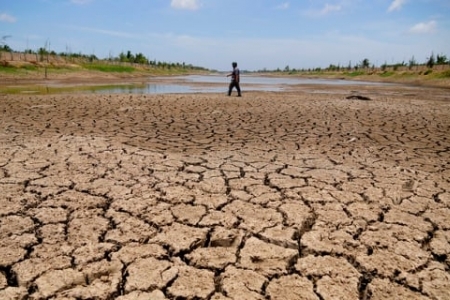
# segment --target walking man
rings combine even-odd
[[[240,72],[237,66],[237,63],[235,62],[232,63],[233,70],[229,75],[228,73],[227,77],[231,76],[231,81],[229,86],[228,95],[229,96],[231,96],[232,90],[235,86],[238,93],[238,97],[241,97],[240,80]]]

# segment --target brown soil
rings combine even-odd
[[[160,95],[0,95],[0,299],[381,299],[450,299],[450,94],[445,89],[389,86],[320,87],[310,86],[283,93],[247,92],[240,98],[216,94]]]

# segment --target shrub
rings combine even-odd
[[[447,71],[444,71],[438,74],[437,77],[440,78],[450,78],[450,70],[445,70]]]
[[[387,77],[391,76],[395,74],[395,72],[391,71],[385,71],[379,75],[382,77]]]

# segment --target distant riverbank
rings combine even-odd
[[[158,69],[135,67],[118,67],[111,69],[94,68],[89,69],[80,65],[68,66],[50,66],[41,65],[32,67],[16,65],[16,66],[0,66],[0,92],[4,91],[6,87],[28,85],[42,86],[55,85],[90,85],[145,84],[151,79],[160,80],[164,78],[172,79],[179,76],[196,75],[202,76],[209,75],[214,75],[221,79],[219,84],[224,85],[227,81],[223,73],[204,71],[195,71],[183,69],[162,70]],[[386,83],[394,83],[411,85],[450,88],[450,66],[438,66],[434,69],[394,70],[384,71],[380,70],[372,71],[368,70],[352,71],[333,71],[289,72],[243,72],[243,78],[288,78],[287,81],[307,80],[312,81],[316,80],[351,81],[357,84],[361,82]]]

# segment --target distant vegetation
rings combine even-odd
[[[343,75],[349,77],[353,77],[371,75],[378,75],[381,77],[400,76],[419,75],[429,75],[436,71],[435,78],[450,78],[450,61],[446,55],[440,54],[436,55],[432,52],[430,56],[422,63],[417,62],[414,56],[407,62],[401,62],[392,64],[384,63],[380,66],[373,65],[367,57],[358,63],[353,65],[351,61],[346,65],[331,64],[326,68],[319,68],[298,69],[287,66],[283,69],[278,68],[274,70],[261,69],[255,72],[262,73],[288,74],[293,75]]]
[[[65,52],[57,53],[55,51],[47,50],[47,44],[36,51],[29,49],[21,52],[15,51],[3,42],[0,46],[0,69],[4,72],[11,72],[15,71],[6,69],[26,70],[30,71],[42,68],[48,69],[53,71],[63,69],[67,70],[81,68],[94,71],[122,73],[145,72],[152,74],[179,74],[191,72],[195,72],[208,71],[208,69],[190,64],[175,62],[170,62],[150,60],[141,53],[134,54],[130,51],[120,53],[117,57],[110,57],[106,59],[99,59],[93,54],[88,55],[80,53]]]
[[[44,68],[47,76],[47,69],[56,72],[60,70],[66,71],[82,69],[101,72],[126,73],[134,73],[141,72],[159,75],[192,73],[196,72],[213,71],[206,68],[185,63],[157,61],[156,59],[151,60],[141,53],[122,52],[116,57],[111,56],[105,59],[99,59],[93,54],[74,53],[68,50],[60,53],[49,50],[49,43],[35,51],[29,49],[22,52],[16,52],[5,43],[5,36],[0,42],[0,71],[4,72],[37,71]],[[417,62],[414,56],[407,62],[404,61],[390,64],[386,62],[378,66],[372,63],[367,57],[355,64],[350,61],[347,65],[331,64],[325,68],[292,68],[288,65],[282,69],[278,68],[273,70],[263,69],[251,73],[267,73],[281,75],[291,75],[324,77],[329,76],[354,78],[375,75],[381,78],[405,78],[423,75],[429,78],[450,78],[450,61],[446,55],[440,54],[436,55],[432,52],[425,62]]]

